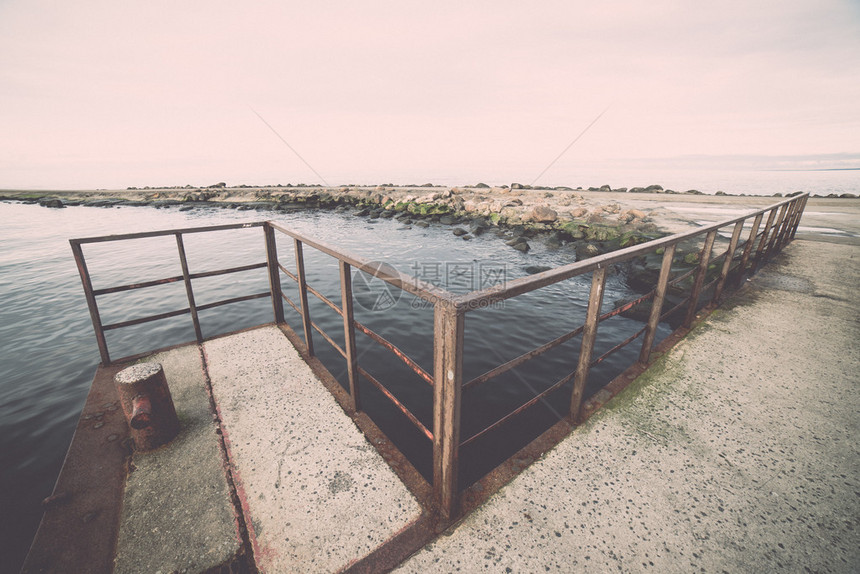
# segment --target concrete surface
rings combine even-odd
[[[404,563],[396,572],[753,572],[857,572],[860,568],[860,361],[857,281],[860,277],[860,254],[856,246],[795,241],[718,311],[619,396],[457,526]]]
[[[336,572],[363,557],[419,518],[421,507],[305,363],[284,335],[276,327],[267,327],[204,343],[207,365],[233,467],[234,478],[248,524],[257,566],[263,572]]]
[[[115,562],[115,574],[147,572],[202,572],[229,562],[239,551],[241,546],[222,458],[220,443],[210,410],[200,351],[195,344],[152,356],[145,360],[162,363],[181,426],[180,434],[168,445],[147,453],[134,453],[133,470],[128,477],[123,504]]]

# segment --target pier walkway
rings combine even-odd
[[[796,240],[630,387],[468,517],[402,565],[396,573],[443,572],[856,572],[860,567],[860,323],[860,250],[858,246]]]

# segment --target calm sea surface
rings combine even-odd
[[[88,310],[68,242],[68,238],[270,219],[356,254],[393,265],[405,273],[461,293],[524,275],[528,265],[556,266],[576,260],[570,247],[552,248],[535,241],[529,255],[507,248],[493,231],[465,242],[440,225],[408,229],[394,220],[370,221],[347,214],[311,211],[286,214],[218,209],[179,210],[144,207],[51,209],[14,203],[0,203],[0,367],[0,571],[17,572],[41,517],[40,501],[51,492],[99,360]],[[577,326],[584,316],[589,277],[568,281],[466,316],[466,381]],[[428,371],[432,371],[432,311],[412,297],[355,276],[356,317],[403,349]],[[463,397],[464,437],[468,437],[571,371],[578,347],[578,337],[528,367],[517,369]],[[83,246],[96,288],[180,274],[174,239],[170,237]],[[464,453],[463,484],[471,483],[505,458],[512,446],[523,445],[563,414],[567,397],[562,394],[540,404],[514,429],[506,429],[493,439],[475,441]],[[185,236],[191,273],[265,261],[262,229],[252,229]],[[432,426],[431,388],[359,333],[358,346],[361,364],[383,381],[392,381],[392,390],[428,427]],[[188,306],[181,282],[98,299],[104,324]],[[194,339],[190,318],[186,316],[110,332],[108,342],[114,358]],[[426,477],[430,472],[430,443],[370,387],[362,387],[366,409]],[[273,320],[269,298],[202,311],[204,337]],[[197,305],[269,289],[264,269],[230,276],[194,281]],[[336,260],[306,247],[309,282],[335,301],[340,301]],[[641,327],[641,323],[618,316],[602,325],[596,352],[603,352]],[[843,172],[815,173],[810,177],[825,181],[805,188],[814,193],[858,193],[858,184]],[[630,362],[639,349],[636,344],[595,369],[591,393]],[[311,296],[311,315],[342,345],[341,318]],[[323,339],[316,338],[317,353],[337,378],[345,381],[345,364]],[[610,277],[604,301],[607,308],[630,295],[621,272]],[[749,182],[733,188],[739,193],[793,191]],[[281,261],[294,270],[292,241],[278,240]],[[298,315],[286,306],[287,321],[300,332]],[[282,275],[285,293],[297,300],[291,281]],[[664,325],[659,336],[669,333]]]

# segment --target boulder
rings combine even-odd
[[[658,193],[663,191],[663,187],[660,185],[653,184],[655,185],[649,185],[644,189],[648,192],[658,192]]]
[[[600,254],[600,250],[595,244],[589,243],[578,243],[575,248],[578,259],[584,259],[596,256]]]
[[[558,216],[557,212],[544,205],[539,205],[532,210],[531,217],[532,220],[540,223],[551,223],[557,220]]]
[[[553,268],[549,266],[538,265],[534,265],[525,267],[525,271],[529,274],[535,274],[550,270]]]
[[[462,228],[453,228],[452,233],[456,236],[464,236],[468,234],[468,231]]]
[[[45,200],[40,200],[39,203],[41,206],[51,208],[66,208],[65,204],[59,199],[49,199]]]

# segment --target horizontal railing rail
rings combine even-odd
[[[658,324],[683,312],[680,329],[689,328],[700,306],[703,292],[714,291],[705,305],[717,305],[727,284],[737,286],[747,273],[752,273],[795,237],[809,194],[803,194],[743,215],[521,278],[483,290],[457,295],[390,267],[347,252],[269,221],[75,239],[70,241],[81,276],[103,363],[110,363],[104,332],[190,313],[198,342],[204,341],[196,312],[232,303],[271,296],[275,324],[285,324],[284,302],[299,315],[306,354],[316,356],[314,330],[346,361],[348,409],[362,411],[359,377],[377,389],[433,445],[432,484],[435,501],[442,518],[453,518],[457,511],[460,450],[487,436],[562,388],[570,386],[568,421],[575,424],[582,421],[584,390],[591,370],[641,337],[641,345],[635,362],[647,366],[654,347]],[[465,319],[472,311],[590,273],[591,286],[583,323],[465,382],[463,378]],[[354,318],[352,280],[355,269],[427,302],[433,308],[433,367],[429,371],[392,342]],[[579,337],[579,353],[571,358],[571,371],[508,412],[461,441],[461,396]],[[94,289],[81,248],[84,244],[175,235],[182,274],[138,283]],[[185,234],[255,227],[263,227],[267,261],[219,270],[190,273],[182,239]],[[433,424],[425,424],[386,384],[361,365],[356,343],[356,330],[388,352],[433,389]],[[96,297],[167,284],[184,281],[189,304],[186,308],[105,325],[101,322]],[[663,252],[656,283],[647,292],[601,313],[608,268],[646,255],[659,254]],[[195,304],[192,280],[264,268],[268,271],[269,289],[202,305]],[[592,357],[599,325],[646,303],[651,305],[645,325],[598,356]],[[338,264],[340,299],[339,303],[308,283],[304,251],[306,246],[334,258]],[[344,329],[342,347],[310,314],[309,294],[338,315]],[[296,271],[291,271],[278,257],[277,233],[292,239]],[[679,245],[696,243],[691,269],[672,273]],[[281,288],[281,273],[297,285],[298,299],[293,301]],[[732,227],[728,245],[715,255],[714,246],[721,231]],[[668,310],[663,309],[670,291],[677,297]]]
[[[189,234],[263,227],[265,222],[242,223],[134,233],[71,239],[70,243],[82,282],[94,329],[102,363],[107,366],[112,363],[105,333],[114,330],[185,315],[191,315],[197,343],[203,342],[203,336],[199,321],[198,312],[234,303],[272,296],[270,291],[244,295],[200,305],[196,304],[191,280],[231,274],[265,268],[269,265],[265,262],[196,273],[189,272],[183,236]],[[82,249],[82,245],[170,236],[175,236],[177,252],[182,274],[159,279],[123,285],[94,289],[91,276]],[[103,324],[97,300],[99,296],[124,292],[181,282],[185,283],[188,306],[180,309],[108,324]]]

